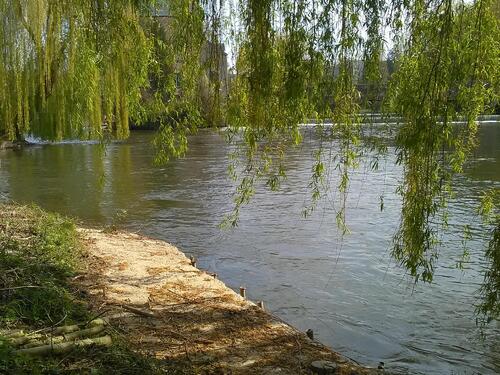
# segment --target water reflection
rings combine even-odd
[[[221,232],[218,228],[222,215],[231,208],[232,183],[227,180],[228,148],[217,134],[205,132],[191,139],[191,149],[186,157],[161,168],[152,167],[151,133],[135,133],[129,141],[110,145],[104,154],[98,145],[86,144],[47,145],[16,151],[0,151],[0,193],[20,202],[33,201],[48,209],[79,217],[87,224],[110,224],[121,210],[127,210],[124,226],[174,243],[199,257],[201,266],[215,272],[232,287],[247,286],[250,298],[264,300],[270,309],[303,330],[313,328],[322,341],[363,363],[374,364],[381,360],[390,368],[413,373],[500,373],[499,328],[492,327],[486,342],[478,339],[473,315],[476,290],[481,281],[482,255],[485,244],[484,231],[475,213],[481,189],[500,185],[500,124],[489,124],[480,129],[481,145],[463,175],[456,178],[457,198],[450,206],[450,231],[443,238],[443,246],[435,280],[431,286],[413,285],[391,261],[388,249],[399,218],[400,200],[394,191],[401,177],[401,169],[394,164],[394,149],[379,163],[382,169],[372,172],[366,160],[352,176],[347,218],[352,233],[341,239],[335,225],[335,212],[330,208],[337,197],[329,196],[324,206],[306,221],[300,214],[308,198],[307,186],[312,161],[311,150],[318,143],[312,131],[307,133],[302,147],[291,150],[288,160],[290,171],[281,193],[259,191],[250,207],[242,212],[240,228],[232,232]],[[462,226],[474,222],[472,229],[476,235],[470,244],[472,261],[465,273],[454,267],[460,254]],[[380,195],[384,195],[384,212],[380,211]],[[331,183],[337,184],[333,175]]]

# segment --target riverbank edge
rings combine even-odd
[[[106,333],[113,337],[113,345],[109,348],[95,348],[77,349],[63,357],[51,355],[40,358],[18,357],[7,340],[0,338],[0,370],[18,374],[43,373],[58,369],[109,373],[110,369],[126,368],[130,374],[274,374],[311,374],[311,363],[320,360],[336,363],[336,374],[360,374],[379,373],[374,369],[364,368],[310,338],[229,288],[215,276],[197,268],[195,262],[178,249],[170,244],[128,232],[77,227],[72,221],[56,214],[47,213],[37,207],[0,204],[0,254],[2,258],[0,284],[2,295],[0,334],[18,329],[33,332],[68,324],[89,322],[96,317],[104,317],[109,323]],[[47,316],[36,316],[36,303],[51,305],[53,310],[44,310]],[[25,310],[17,315],[13,314],[23,301],[28,302]],[[52,271],[40,275],[40,268],[49,267]],[[34,258],[39,264],[32,268]],[[23,289],[25,284],[30,284],[31,288]],[[18,268],[7,263],[14,261]]]
[[[133,375],[175,373],[160,370],[157,361],[150,357],[141,356],[131,350],[125,337],[118,334],[108,325],[102,329],[92,329],[96,316],[85,295],[74,281],[88,270],[88,257],[81,237],[77,231],[75,221],[58,214],[47,212],[35,205],[23,205],[5,201],[0,203],[0,374],[14,374],[19,375],[69,373],[93,374],[126,373]],[[66,347],[60,354],[55,354],[56,346]],[[50,347],[62,339],[63,343]],[[79,345],[88,341],[93,345]],[[105,346],[93,344],[105,342]],[[47,339],[51,344],[46,348]]]
[[[33,144],[27,141],[15,141],[1,140],[0,138],[0,150],[4,150],[11,149],[17,150],[27,146],[33,145]]]
[[[114,315],[127,314],[122,320],[118,319],[117,324],[127,327],[133,349],[170,362],[176,362],[179,368],[190,367],[197,374],[313,374],[311,364],[316,361],[327,361],[335,363],[337,367],[335,374],[379,374],[380,370],[361,366],[308,336],[241,295],[224,284],[217,276],[196,267],[196,260],[169,243],[126,231],[79,228],[80,235],[87,241],[87,249],[94,258],[94,273],[87,275],[88,281],[81,279],[81,284],[94,299],[94,305],[107,306]]]

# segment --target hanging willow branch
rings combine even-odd
[[[446,224],[446,207],[453,175],[459,172],[476,143],[476,117],[498,103],[499,90],[500,12],[497,0],[458,1],[454,0],[162,0],[2,0],[0,6],[0,135],[12,140],[31,135],[47,139],[78,138],[98,138],[108,134],[121,138],[128,136],[129,118],[136,123],[157,122],[160,129],[154,143],[157,150],[156,162],[163,163],[186,152],[188,135],[205,125],[228,125],[227,138],[236,144],[230,172],[237,182],[234,209],[227,217],[227,224],[237,225],[239,211],[252,197],[260,179],[274,191],[287,176],[283,162],[289,149],[301,143],[300,123],[315,120],[322,144],[314,153],[310,186],[312,201],[306,215],[330,188],[328,174],[338,174],[337,224],[347,231],[345,211],[350,172],[358,165],[361,138],[360,109],[377,109],[381,100],[385,112],[403,117],[396,136],[398,162],[403,166],[404,178],[399,190],[403,203],[400,226],[394,238],[393,256],[417,280],[432,281],[439,248],[437,221]],[[230,46],[233,66],[227,79],[228,91],[222,91],[222,46]],[[382,65],[389,47],[395,74],[389,78]],[[162,19],[152,17],[155,8],[167,8],[169,17]],[[358,80],[365,79],[369,88],[361,95]],[[467,125],[460,128],[453,125],[456,119],[465,119]],[[488,309],[498,315],[498,303]]]

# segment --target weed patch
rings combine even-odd
[[[27,332],[63,324],[69,324],[88,321],[92,317],[92,313],[87,311],[85,302],[79,299],[71,288],[70,280],[84,265],[85,250],[73,221],[57,214],[48,213],[35,206],[24,206],[0,203],[0,374],[115,374],[142,374],[177,373],[159,369],[159,361],[136,353],[129,349],[125,340],[114,335],[113,346],[77,348],[62,356],[50,355],[42,357],[31,357],[15,354],[15,348],[1,334],[2,330],[10,330],[20,328]]]
[[[77,321],[86,317],[82,305],[69,293],[68,278],[74,275],[78,268],[82,253],[82,249],[74,222],[57,214],[48,213],[35,206],[1,205],[0,210],[0,291],[1,295],[0,316],[0,325],[8,327],[21,324],[26,324],[34,327],[52,325],[60,321]]]

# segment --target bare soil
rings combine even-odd
[[[192,265],[190,260],[175,247],[165,242],[146,238],[136,234],[121,232],[107,233],[99,230],[81,229],[81,233],[88,248],[90,259],[87,272],[79,277],[77,283],[92,302],[92,308],[99,314],[116,317],[111,322],[116,331],[124,334],[135,351],[153,356],[189,373],[204,374],[312,374],[310,366],[313,361],[324,360],[336,362],[339,367],[337,374],[365,374],[378,372],[357,365],[307,336],[233,291],[221,281]]]

